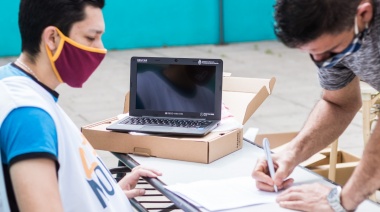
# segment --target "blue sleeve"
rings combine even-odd
[[[0,134],[1,154],[3,163],[11,165],[13,163],[25,159],[46,157],[57,161],[58,151],[58,146],[56,128],[55,124],[51,116],[45,111],[39,108],[31,107],[22,107],[12,110],[5,119],[0,129]]]

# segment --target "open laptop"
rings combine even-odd
[[[173,135],[204,136],[217,126],[221,118],[223,63],[221,59],[178,58],[145,57],[131,57],[130,80],[130,93],[129,116],[126,117],[107,127],[108,130],[130,132],[128,131]]]

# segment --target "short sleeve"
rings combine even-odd
[[[356,75],[350,70],[341,64],[339,64],[331,68],[320,68],[318,71],[319,80],[321,87],[327,90],[336,90],[340,89],[344,87],[348,84],[354,79]]]
[[[2,158],[3,163],[10,164],[10,165],[20,160],[34,158],[50,158],[57,161],[58,151],[58,146],[56,128],[52,117],[45,111],[39,108],[31,107],[23,107],[12,110],[8,115],[1,126],[0,133],[0,139]]]

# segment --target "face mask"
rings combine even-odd
[[[315,64],[320,68],[330,68],[334,66],[343,59],[343,58],[356,52],[360,49],[364,35],[368,28],[368,25],[363,32],[359,33],[359,31],[357,23],[357,19],[355,17],[355,27],[354,25],[355,35],[354,39],[352,42],[348,47],[341,52],[332,56],[332,57],[324,61],[315,61],[312,56],[313,55],[310,55]]]
[[[67,37],[57,28],[58,35],[59,34],[61,39],[58,47],[53,56],[46,44],[48,56],[54,71],[59,81],[66,83],[70,86],[80,88],[87,80],[99,65],[104,58],[107,51],[106,49],[101,49],[89,47],[78,43]]]

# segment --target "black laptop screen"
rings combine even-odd
[[[221,103],[222,85],[223,61],[219,59],[207,59],[175,58],[131,57],[130,102],[129,113],[133,116],[149,116],[195,118],[199,118],[211,120],[218,120],[221,116]]]
[[[215,66],[190,65],[160,64],[147,64],[139,63],[137,66],[137,80],[136,103],[136,109],[140,109],[157,111],[176,112],[214,113],[215,103]]]

